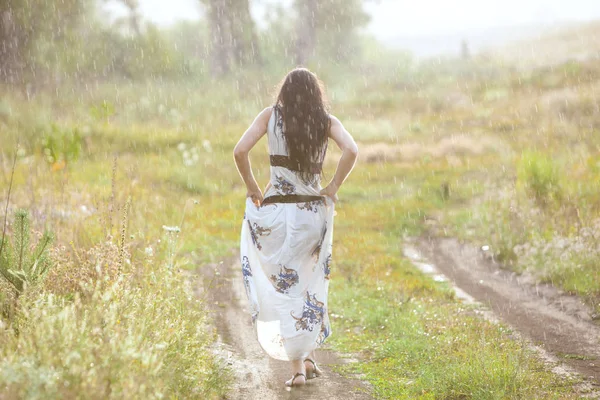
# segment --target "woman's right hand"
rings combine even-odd
[[[319,194],[330,197],[334,203],[338,200],[337,192],[339,188],[334,182],[331,182],[331,183],[321,190]]]
[[[251,200],[255,205],[256,207],[260,207],[263,201],[263,195],[258,186],[257,186],[253,188],[249,188],[247,191],[247,197],[251,199]]]

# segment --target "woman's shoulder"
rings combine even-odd
[[[337,117],[332,114],[329,114],[330,129],[338,128],[343,126],[341,122]]]
[[[256,122],[261,123],[266,125],[269,121],[273,113],[273,106],[269,106],[271,107],[267,107],[260,112],[255,119]]]
[[[259,116],[262,116],[270,118],[276,107],[277,106],[272,105],[265,108],[260,112]]]

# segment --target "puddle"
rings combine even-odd
[[[435,266],[432,264],[421,262],[417,262],[413,261],[412,263],[422,272],[426,274],[431,274],[429,275],[437,274],[438,272]]]
[[[417,249],[409,245],[405,245],[403,252],[404,256],[410,259],[413,265],[419,269],[423,273],[432,277],[435,282],[449,282],[455,293],[456,297],[465,303],[472,304],[477,303],[474,298],[458,287],[453,284],[445,275],[441,273],[435,265],[429,262],[423,256]]]
[[[414,248],[409,246],[405,246],[403,250],[403,254],[408,258],[414,261],[420,260],[421,256],[419,252]]]

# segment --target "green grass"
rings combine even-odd
[[[373,76],[369,86],[350,72],[329,82],[333,109],[365,149],[370,145],[374,151],[405,144],[389,161],[368,163],[363,158],[340,192],[336,220],[330,306],[334,331],[330,344],[335,350],[357,354],[361,361],[348,367],[363,373],[379,398],[469,399],[574,398],[569,381],[555,376],[503,327],[479,319],[472,309],[455,300],[447,286],[421,274],[401,255],[404,238],[428,232],[489,244],[516,271],[528,270],[593,302],[600,294],[596,255],[592,253],[564,258],[558,253],[528,253],[521,247],[527,243],[540,247],[565,239],[575,246],[585,235],[599,209],[600,146],[586,86],[582,112],[570,109],[568,119],[540,106],[554,73],[536,71],[533,79],[517,84],[517,73],[488,63],[450,61],[405,75]],[[7,141],[0,165],[8,164],[8,152],[19,139],[24,153],[18,163],[12,206],[30,209],[37,230],[47,225],[57,234],[56,266],[45,285],[28,294],[21,305],[20,336],[0,334],[0,396],[40,398],[47,392],[57,397],[88,393],[98,397],[127,397],[141,381],[145,397],[216,398],[227,391],[228,375],[209,352],[214,333],[202,304],[194,301],[187,280],[176,271],[224,259],[238,244],[245,194],[230,152],[253,116],[269,103],[271,77],[241,76],[238,82],[203,82],[148,84],[98,84],[75,98],[67,86],[57,97],[43,92],[29,101],[17,94],[0,98],[0,133]],[[44,134],[81,133],[78,156],[63,168],[46,160]],[[129,262],[124,279],[119,280],[110,257],[119,238],[123,207],[131,199],[125,240]],[[268,162],[263,141],[251,156],[260,185],[267,184]],[[183,228],[175,243],[163,232],[163,225]],[[105,230],[112,201],[112,240],[106,245]],[[149,321],[164,320],[147,340]],[[115,191],[111,188],[114,156],[117,160]],[[335,163],[327,162],[325,176],[331,177]],[[401,152],[409,148],[419,149],[411,158]],[[541,207],[535,196],[550,199]],[[175,271],[166,268],[175,258]],[[561,196],[553,195],[559,182]],[[4,166],[0,181],[8,177]]]
[[[431,398],[515,399],[528,398],[568,398],[569,386],[545,372],[542,364],[520,343],[514,341],[506,330],[483,321],[469,311],[444,298],[415,299],[398,296],[398,288],[389,282],[377,288],[369,287],[364,282],[348,283],[340,283],[332,296],[332,308],[344,310],[343,318],[337,318],[334,327],[338,333],[334,338],[336,349],[361,354],[361,362],[350,365],[347,369],[363,373],[374,386],[376,398],[398,399]],[[378,290],[378,295],[374,296],[372,290]]]
[[[402,255],[403,236],[416,235],[424,229],[424,217],[445,206],[458,207],[469,193],[478,193],[480,188],[457,184],[460,189],[445,201],[437,193],[440,182],[459,180],[468,170],[445,169],[426,171],[421,167],[392,168],[373,165],[361,165],[342,192],[336,222],[336,237],[343,237],[334,242],[334,260],[330,293],[330,311],[332,315],[332,347],[342,352],[358,354],[359,361],[346,367],[349,371],[362,373],[372,384],[377,398],[396,399],[430,398],[515,399],[527,398],[546,399],[571,398],[569,383],[552,375],[535,356],[505,328],[482,320],[471,307],[458,303],[446,284],[441,284],[422,274]],[[367,200],[353,194],[354,181],[361,182],[362,189],[372,194]],[[392,174],[408,177],[396,186],[386,185]]]

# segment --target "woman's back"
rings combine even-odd
[[[320,180],[320,176],[327,146],[327,142],[323,145],[316,162],[311,162],[309,166],[310,171],[314,178],[308,181],[304,181],[298,172],[302,168],[290,158],[285,136],[282,111],[279,106],[274,106],[272,113],[267,126],[267,132],[270,161],[270,188],[265,194],[265,200],[271,196],[318,196],[321,189]]]

